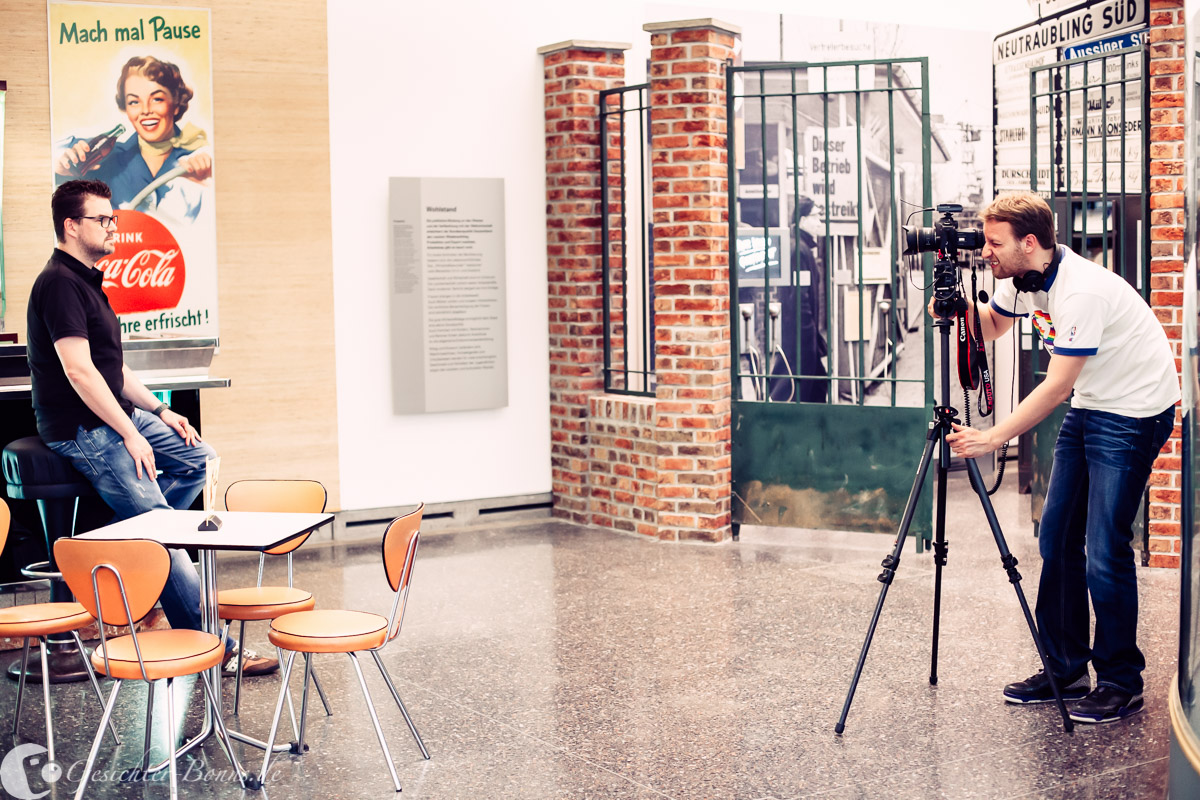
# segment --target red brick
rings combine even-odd
[[[1172,141],[1182,141],[1184,138],[1184,126],[1164,125],[1159,124],[1151,127],[1150,136],[1151,142]]]
[[[1182,59],[1151,59],[1150,66],[1150,75],[1173,74],[1183,73],[1184,68],[1184,63]]]
[[[1150,101],[1151,108],[1172,107],[1184,107],[1184,97],[1181,92],[1161,91],[1174,88],[1174,83],[1172,79],[1163,77],[1151,78],[1152,90]]]
[[[1172,193],[1168,194],[1161,194],[1151,195],[1150,200],[1150,209],[1171,208],[1183,208],[1184,196],[1182,193]]]

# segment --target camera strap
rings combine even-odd
[[[990,370],[988,365],[985,345],[977,312],[974,316],[972,325],[969,320],[965,306],[957,315],[958,331],[958,365],[960,382],[964,389],[980,389],[978,411],[983,416],[991,415],[994,405],[994,394]],[[977,278],[975,268],[972,264],[972,306],[978,303]]]

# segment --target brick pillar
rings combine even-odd
[[[1151,305],[1173,345],[1177,367],[1181,369],[1182,325],[1188,322],[1182,316],[1184,259],[1183,261],[1185,154],[1184,64],[1185,54],[1184,0],[1150,0],[1149,66],[1150,80],[1150,141],[1149,164],[1151,263]],[[1179,567],[1181,546],[1181,431],[1178,426],[1156,461],[1150,481],[1149,540],[1144,562],[1150,566]]]
[[[587,416],[590,396],[603,392],[602,282],[601,265],[599,91],[624,84],[624,52],[632,45],[572,40],[538,48],[544,63],[550,390],[553,515],[586,524],[589,520]]]
[[[725,61],[733,57],[740,28],[711,19],[645,24],[651,35],[650,86],[657,387],[656,418],[658,500],[657,511],[658,535],[661,539],[719,541],[731,535],[731,355],[729,287]]]

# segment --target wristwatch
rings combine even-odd
[[[161,417],[162,413],[170,409],[170,406],[166,403],[160,403],[157,407],[153,409],[151,413],[157,416]]]

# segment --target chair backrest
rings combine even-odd
[[[423,502],[414,511],[395,519],[388,525],[383,538],[383,557],[386,575],[393,592],[407,588],[410,579],[414,560],[412,551],[415,551],[415,543],[419,536],[419,531],[424,509]]]
[[[73,538],[61,538],[54,543],[55,560],[72,592],[89,613],[106,624],[116,626],[131,626],[142,619],[153,609],[166,583],[171,564],[167,549],[158,542],[142,539],[112,540],[92,540]],[[128,606],[128,617],[119,586],[124,585]]]
[[[312,480],[242,480],[231,484],[226,491],[225,500],[226,508],[231,511],[248,511],[314,513],[324,512],[327,501],[327,491],[320,482]],[[310,534],[305,534],[275,548],[264,551],[269,554],[278,555],[289,553],[304,543]]]
[[[398,635],[402,623],[420,535],[420,528],[424,507],[423,502],[414,511],[393,520],[388,526],[384,534],[382,545],[385,572],[390,586],[396,594],[389,623],[389,641]]]
[[[3,553],[10,527],[11,513],[7,503],[0,497],[0,553]]]

